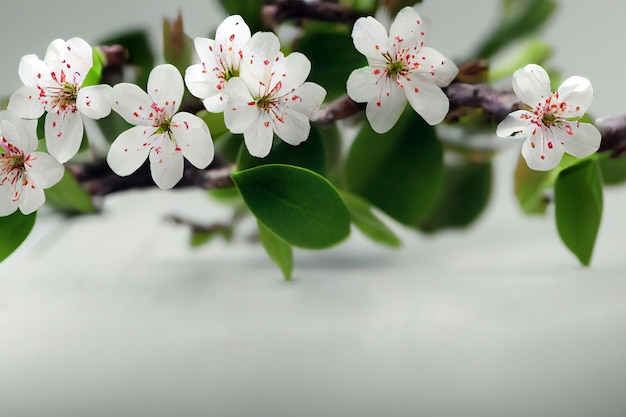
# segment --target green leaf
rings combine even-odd
[[[626,180],[626,156],[621,156],[619,157],[607,157],[599,159],[600,168],[602,173],[603,183],[609,186],[623,184]]]
[[[91,213],[96,211],[90,194],[80,186],[80,185],[68,170],[66,170],[60,182],[45,190],[46,197],[46,201],[57,210],[68,214]]]
[[[486,208],[490,196],[492,181],[492,162],[478,162],[460,161],[446,167],[444,191],[437,204],[428,216],[422,221],[420,229],[425,232],[433,232],[445,228],[463,228],[468,226],[476,220]]]
[[[350,231],[350,217],[347,209],[337,190],[325,178],[307,169],[286,165],[264,165],[231,174],[247,206],[259,221],[292,246],[313,249],[321,249],[336,245],[347,237]]]
[[[311,170],[324,176],[326,169],[326,158],[324,146],[320,133],[317,129],[312,128],[308,139],[295,147],[277,138],[275,138],[270,154],[264,158],[257,158],[250,155],[245,146],[242,146],[237,164],[238,170],[243,170],[262,165],[275,164],[280,164],[297,166]]]
[[[508,1],[504,11],[505,16],[500,19],[500,23],[491,33],[473,56],[479,58],[490,58],[505,47],[522,38],[532,34],[539,30],[549,19],[556,9],[557,4],[555,0],[517,0],[513,1]]]
[[[307,56],[311,62],[311,71],[307,80],[323,86],[327,92],[326,100],[330,101],[345,94],[347,80],[351,72],[356,69],[368,65],[365,57],[356,50],[353,44],[349,28],[345,28],[327,24],[323,27],[321,23],[316,22],[307,26],[307,30],[298,44],[298,50]]]
[[[366,123],[357,136],[350,150],[346,163],[346,179],[348,190],[366,199],[391,217],[406,225],[417,227],[425,216],[429,213],[438,200],[443,184],[443,149],[435,134],[434,127],[430,126],[408,106],[394,128],[384,134],[378,134]]]
[[[392,247],[398,247],[402,245],[400,238],[373,213],[371,205],[368,202],[357,196],[344,191],[342,194],[343,199],[349,211],[353,224],[366,236],[378,243]]]
[[[597,234],[601,220],[603,201],[600,171],[596,161],[588,159],[561,171],[556,180],[555,187],[555,211],[557,228],[562,241],[576,256],[583,265],[588,266],[590,262]]]
[[[280,237],[273,232],[262,223],[258,221],[259,238],[267,253],[281,270],[285,279],[290,280],[292,275],[293,267],[293,251],[292,246],[288,244],[285,240]]]
[[[0,262],[7,258],[10,255],[21,245],[31,232],[36,219],[36,212],[26,215],[24,215],[19,210],[8,216],[0,217],[0,236],[3,236],[0,240]]]

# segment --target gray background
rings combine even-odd
[[[187,248],[187,231],[162,220],[171,212],[206,221],[225,219],[229,212],[195,191],[146,191],[115,195],[105,201],[103,214],[70,220],[43,212],[27,244],[0,266],[0,415],[5,416],[443,416],[623,416],[626,411],[626,358],[626,282],[624,261],[626,189],[607,189],[603,222],[591,268],[581,268],[559,241],[552,218],[523,217],[512,196],[512,174],[519,147],[515,142],[496,159],[495,191],[487,214],[466,233],[447,232],[429,238],[399,229],[406,242],[402,250],[392,251],[373,245],[354,232],[349,242],[327,252],[296,251],[295,281],[287,284],[259,247],[240,240],[233,246],[218,240],[196,251]],[[161,17],[182,10],[190,36],[207,35],[223,16],[206,1],[153,2],[146,0],[129,2],[6,2],[2,5],[0,93],[19,87],[17,64],[24,53],[42,54],[53,37],[82,36],[90,41],[130,25],[150,26],[158,43]],[[596,92],[591,110],[594,115],[625,114],[622,49],[624,8],[606,0],[561,2],[560,12],[543,36],[557,48],[551,64],[568,74],[590,77]],[[496,21],[498,1],[461,2],[425,0],[419,11],[434,22],[429,44],[452,58],[463,57]]]

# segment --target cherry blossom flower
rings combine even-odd
[[[225,124],[232,133],[243,133],[245,145],[251,155],[262,158],[268,155],[272,145],[274,133],[284,141],[294,146],[300,144],[308,138],[310,130],[310,119],[314,112],[318,110],[326,95],[326,91],[317,84],[305,81],[309,74],[311,63],[302,53],[294,52],[285,57],[281,52],[278,38],[271,32],[258,32],[243,47],[243,58],[239,77],[231,78],[228,82],[229,99],[224,114]]]
[[[8,110],[0,112],[0,216],[6,216],[11,214],[19,208],[23,214],[29,214],[35,211],[45,203],[45,195],[43,189],[48,188],[60,181],[64,173],[64,168],[54,157],[42,152],[34,152],[37,146],[36,125],[36,120],[24,120]]]
[[[359,18],[353,27],[352,36],[355,48],[366,57],[369,65],[352,72],[347,81],[347,92],[349,97],[357,102],[367,102],[366,116],[375,132],[382,133],[387,132],[395,125],[406,105],[407,99],[415,111],[427,122],[432,125],[441,123],[449,109],[449,100],[440,87],[445,87],[454,79],[458,72],[456,65],[434,49],[424,46],[427,28],[417,12],[412,7],[405,7],[397,15],[390,28],[388,35],[384,26],[372,16]]]
[[[549,170],[557,166],[565,152],[579,158],[587,157],[598,150],[602,136],[593,124],[578,122],[592,102],[593,90],[589,80],[579,76],[573,76],[564,81],[556,92],[551,92],[549,74],[540,66],[532,64],[516,71],[513,75],[513,90],[520,100],[531,108],[528,110],[518,110],[511,113],[498,125],[496,132],[499,137],[507,137],[511,135],[527,138],[522,147],[522,154],[530,168],[536,170]]]
[[[19,75],[24,85],[10,97],[8,108],[23,118],[34,119],[41,117],[46,110],[45,129],[46,145],[49,153],[63,163],[70,159],[78,152],[83,136],[83,126],[82,115],[95,119],[107,116],[111,110],[111,87],[107,85],[86,86],[81,87],[92,65],[92,48],[85,40],[75,37],[66,41],[59,39],[53,41],[49,46],[43,61],[33,54],[22,57],[19,67]]]
[[[202,99],[205,107],[208,111],[217,113],[225,111],[226,101],[224,95],[228,80],[239,75],[240,62],[243,55],[242,47],[252,36],[249,28],[240,15],[234,15],[228,17],[218,26],[214,40],[199,37],[194,39],[195,50],[201,62],[187,68],[185,75],[185,82],[191,94]]]
[[[184,92],[183,78],[176,68],[169,64],[156,66],[150,73],[147,86],[147,93],[135,84],[121,83],[113,86],[113,109],[127,121],[135,126],[120,134],[112,144],[107,156],[108,164],[115,173],[121,176],[126,176],[136,171],[149,156],[151,175],[157,186],[163,189],[172,188],[183,176],[184,157],[196,167],[202,169],[207,167],[214,157],[214,147],[209,130],[203,120],[192,114],[185,112],[176,113],[180,106]]]

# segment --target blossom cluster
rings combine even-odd
[[[226,17],[218,27],[214,39],[196,38],[194,44],[198,62],[188,67],[183,75],[171,64],[158,65],[150,72],[146,91],[131,83],[91,85],[89,74],[93,64],[93,49],[84,39],[54,40],[42,60],[35,55],[24,55],[19,65],[19,76],[24,85],[11,95],[7,110],[0,112],[0,216],[8,215],[19,209],[24,215],[36,211],[45,201],[44,190],[60,181],[64,173],[63,165],[80,151],[84,133],[83,118],[100,119],[114,111],[133,126],[115,139],[109,148],[107,161],[111,169],[120,176],[132,175],[148,158],[153,181],[162,189],[173,188],[183,178],[184,158],[200,170],[209,166],[214,158],[214,147],[210,131],[204,121],[197,116],[180,110],[185,89],[198,98],[209,112],[223,113],[225,125],[233,133],[242,135],[248,153],[261,159],[269,154],[275,136],[291,145],[298,145],[309,137],[311,119],[324,101],[327,92],[321,85],[307,81],[312,63],[300,51],[283,55],[278,37],[272,32],[252,33],[240,15]],[[455,79],[459,71],[455,64],[435,49],[425,46],[428,27],[413,7],[405,7],[398,14],[388,30],[372,16],[356,20],[352,33],[354,47],[367,58],[368,65],[351,73],[346,84],[347,95],[355,102],[366,103],[365,115],[373,130],[379,133],[387,132],[396,124],[407,103],[429,124],[434,125],[443,121],[449,110],[449,100],[443,89]],[[555,92],[551,92],[548,74],[538,65],[529,65],[513,74],[513,90],[529,109],[515,111],[498,125],[496,135],[527,138],[521,150],[530,168],[544,170],[555,168],[565,151],[577,157],[588,156],[599,148],[600,135],[593,125],[579,121],[591,103],[593,92],[589,81],[581,77],[571,77]],[[38,150],[37,121],[44,113],[45,152]]]

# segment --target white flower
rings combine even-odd
[[[27,55],[22,58],[19,67],[19,75],[24,85],[11,96],[8,108],[21,117],[31,119],[39,118],[46,110],[48,113],[45,120],[45,135],[48,152],[61,162],[66,162],[78,152],[83,136],[83,123],[81,114],[91,118],[98,119],[107,116],[111,110],[111,87],[107,85],[90,86],[81,88],[83,82],[92,65],[92,47],[81,38],[71,38],[67,42],[60,39],[55,40],[49,45],[44,60],[40,60],[36,55]]]
[[[162,189],[172,188],[183,176],[184,157],[196,167],[202,169],[207,167],[214,157],[214,148],[209,130],[203,120],[192,114],[185,112],[176,113],[180,106],[184,92],[184,86],[182,76],[175,67],[169,64],[156,66],[150,73],[147,86],[148,94],[135,84],[121,83],[113,86],[113,109],[127,121],[135,126],[119,135],[111,146],[107,158],[108,164],[115,173],[121,176],[126,176],[136,171],[149,156],[152,179]]]
[[[224,111],[226,103],[224,95],[228,80],[239,75],[239,69],[242,56],[242,47],[251,37],[250,29],[239,15],[228,16],[218,27],[215,36],[215,40],[204,38],[195,38],[194,43],[196,52],[200,59],[200,64],[193,65],[187,68],[185,75],[185,82],[191,94],[202,99],[205,107],[208,111],[218,113]]]
[[[243,49],[243,58],[239,77],[231,78],[228,82],[229,99],[224,114],[225,124],[232,133],[243,133],[246,146],[251,155],[262,158],[268,155],[272,145],[274,133],[285,142],[295,146],[306,140],[310,131],[310,117],[318,110],[327,92],[320,86],[314,83],[305,81],[310,71],[310,62],[302,53],[294,52],[286,57],[280,52],[279,40],[273,33],[261,32],[255,34]]]
[[[543,68],[537,65],[532,64],[516,71],[513,75],[513,90],[520,100],[531,108],[531,110],[517,110],[508,115],[498,126],[496,132],[499,137],[507,137],[515,133],[515,137],[527,138],[522,147],[522,154],[530,168],[536,170],[549,170],[557,166],[565,152],[579,158],[587,157],[599,149],[601,134],[592,124],[582,123],[577,120],[582,117],[591,103],[593,96],[593,90],[589,79],[577,76],[571,77],[564,81],[555,93],[551,91],[549,76]]]
[[[35,211],[45,203],[45,195],[43,189],[48,188],[60,181],[64,173],[64,168],[56,159],[49,155],[41,152],[34,152],[37,146],[36,127],[36,120],[23,120],[10,111],[1,111],[0,116],[0,216],[6,216],[11,214],[19,208],[23,214],[29,214]]]
[[[384,26],[373,17],[359,18],[353,27],[352,36],[355,48],[367,58],[369,66],[353,71],[347,81],[347,92],[350,98],[357,102],[367,102],[366,116],[375,132],[383,133],[389,130],[395,125],[406,105],[407,99],[415,111],[427,122],[432,125],[441,123],[449,109],[449,100],[440,87],[445,87],[454,79],[458,72],[456,65],[434,49],[424,46],[426,28],[424,23],[416,11],[410,7],[405,7],[399,12],[391,26],[388,36]]]

